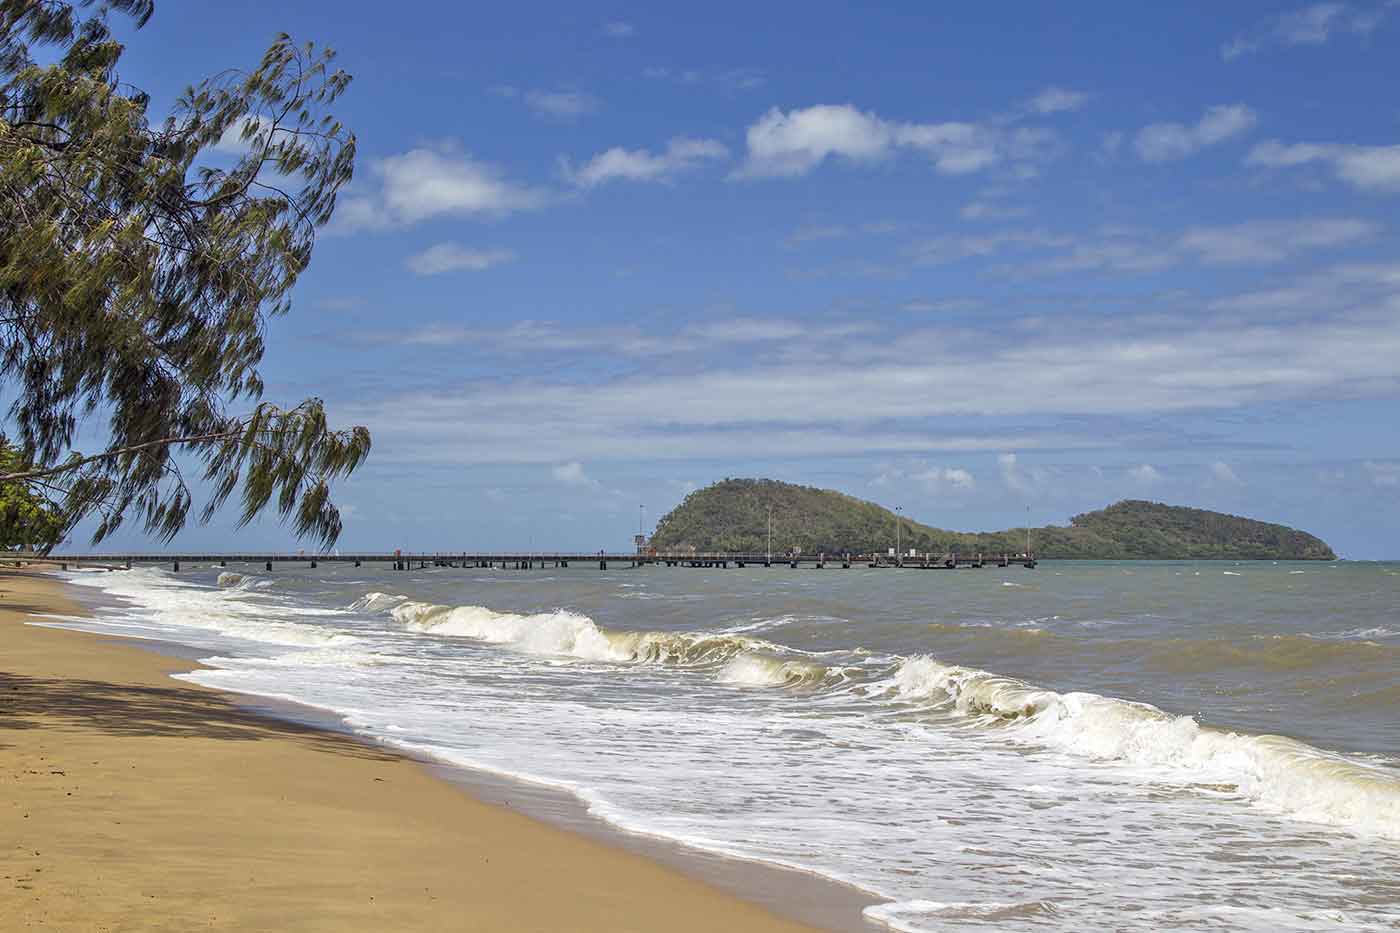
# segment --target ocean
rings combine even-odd
[[[615,827],[720,854],[800,869],[869,891],[868,922],[907,931],[1258,930],[1400,930],[1400,563],[1049,562],[1034,570],[989,568],[951,572],[856,568],[435,569],[395,572],[384,566],[207,567],[66,575],[107,595],[95,619],[70,624],[93,631],[190,645],[209,668],[178,676],[201,684],[333,711],[353,732],[448,763],[560,788]]]

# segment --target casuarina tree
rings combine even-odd
[[[351,79],[333,66],[334,53],[279,36],[253,70],[221,72],[190,87],[162,118],[152,116],[149,96],[120,79],[124,48],[111,31],[113,16],[144,25],[153,13],[153,0],[0,0],[0,382],[16,452],[0,483],[20,484],[60,506],[65,527],[91,516],[98,541],[131,519],[167,541],[187,523],[197,489],[208,496],[197,516],[205,521],[236,493],[243,524],[272,508],[301,535],[329,545],[342,529],[330,486],[357,468],[371,449],[366,429],[332,430],[319,398],[282,406],[265,400],[259,370],[267,324],[289,310],[291,289],[310,259],[316,232],[331,219],[338,192],[352,177],[356,138],[327,112]],[[102,437],[96,449],[75,450],[79,437]]]

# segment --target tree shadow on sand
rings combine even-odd
[[[233,741],[254,741],[271,738],[287,739],[319,751],[370,760],[390,761],[398,756],[335,733],[298,723],[276,719],[243,708],[221,694],[180,687],[155,687],[80,679],[50,679],[0,672],[0,736],[7,730],[45,729],[54,731],[96,729],[114,736],[194,737]]]

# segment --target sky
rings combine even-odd
[[[294,294],[294,312],[272,323],[264,372],[270,401],[322,396],[337,423],[368,425],[375,437],[370,462],[339,490],[346,549],[620,549],[691,491],[725,477],[762,476],[842,490],[938,526],[972,531],[1057,522],[1127,497],[1216,509],[1305,528],[1351,559],[1400,557],[1400,244],[1394,219],[1400,195],[1400,0],[1345,3],[764,3],[407,3],[164,3],[144,30],[130,32],[122,77],[153,92],[157,112],[188,83],[223,67],[252,67],[278,32],[334,47],[355,81],[333,110],[358,136],[357,171]],[[228,517],[184,531],[173,548],[295,547],[289,531],[268,519],[236,534]],[[125,530],[111,547],[159,546]]]

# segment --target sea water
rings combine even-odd
[[[123,598],[82,627],[118,634],[196,646],[209,668],[180,676],[200,684],[334,710],[356,732],[451,763],[550,784],[575,794],[594,814],[622,828],[737,857],[790,866],[856,885],[873,894],[868,920],[902,930],[1400,930],[1400,565],[1379,563],[1148,563],[1044,562],[1037,570],[990,568],[949,572],[886,569],[684,568],[506,570],[277,565],[271,574],[245,567],[70,574],[72,580]]]

